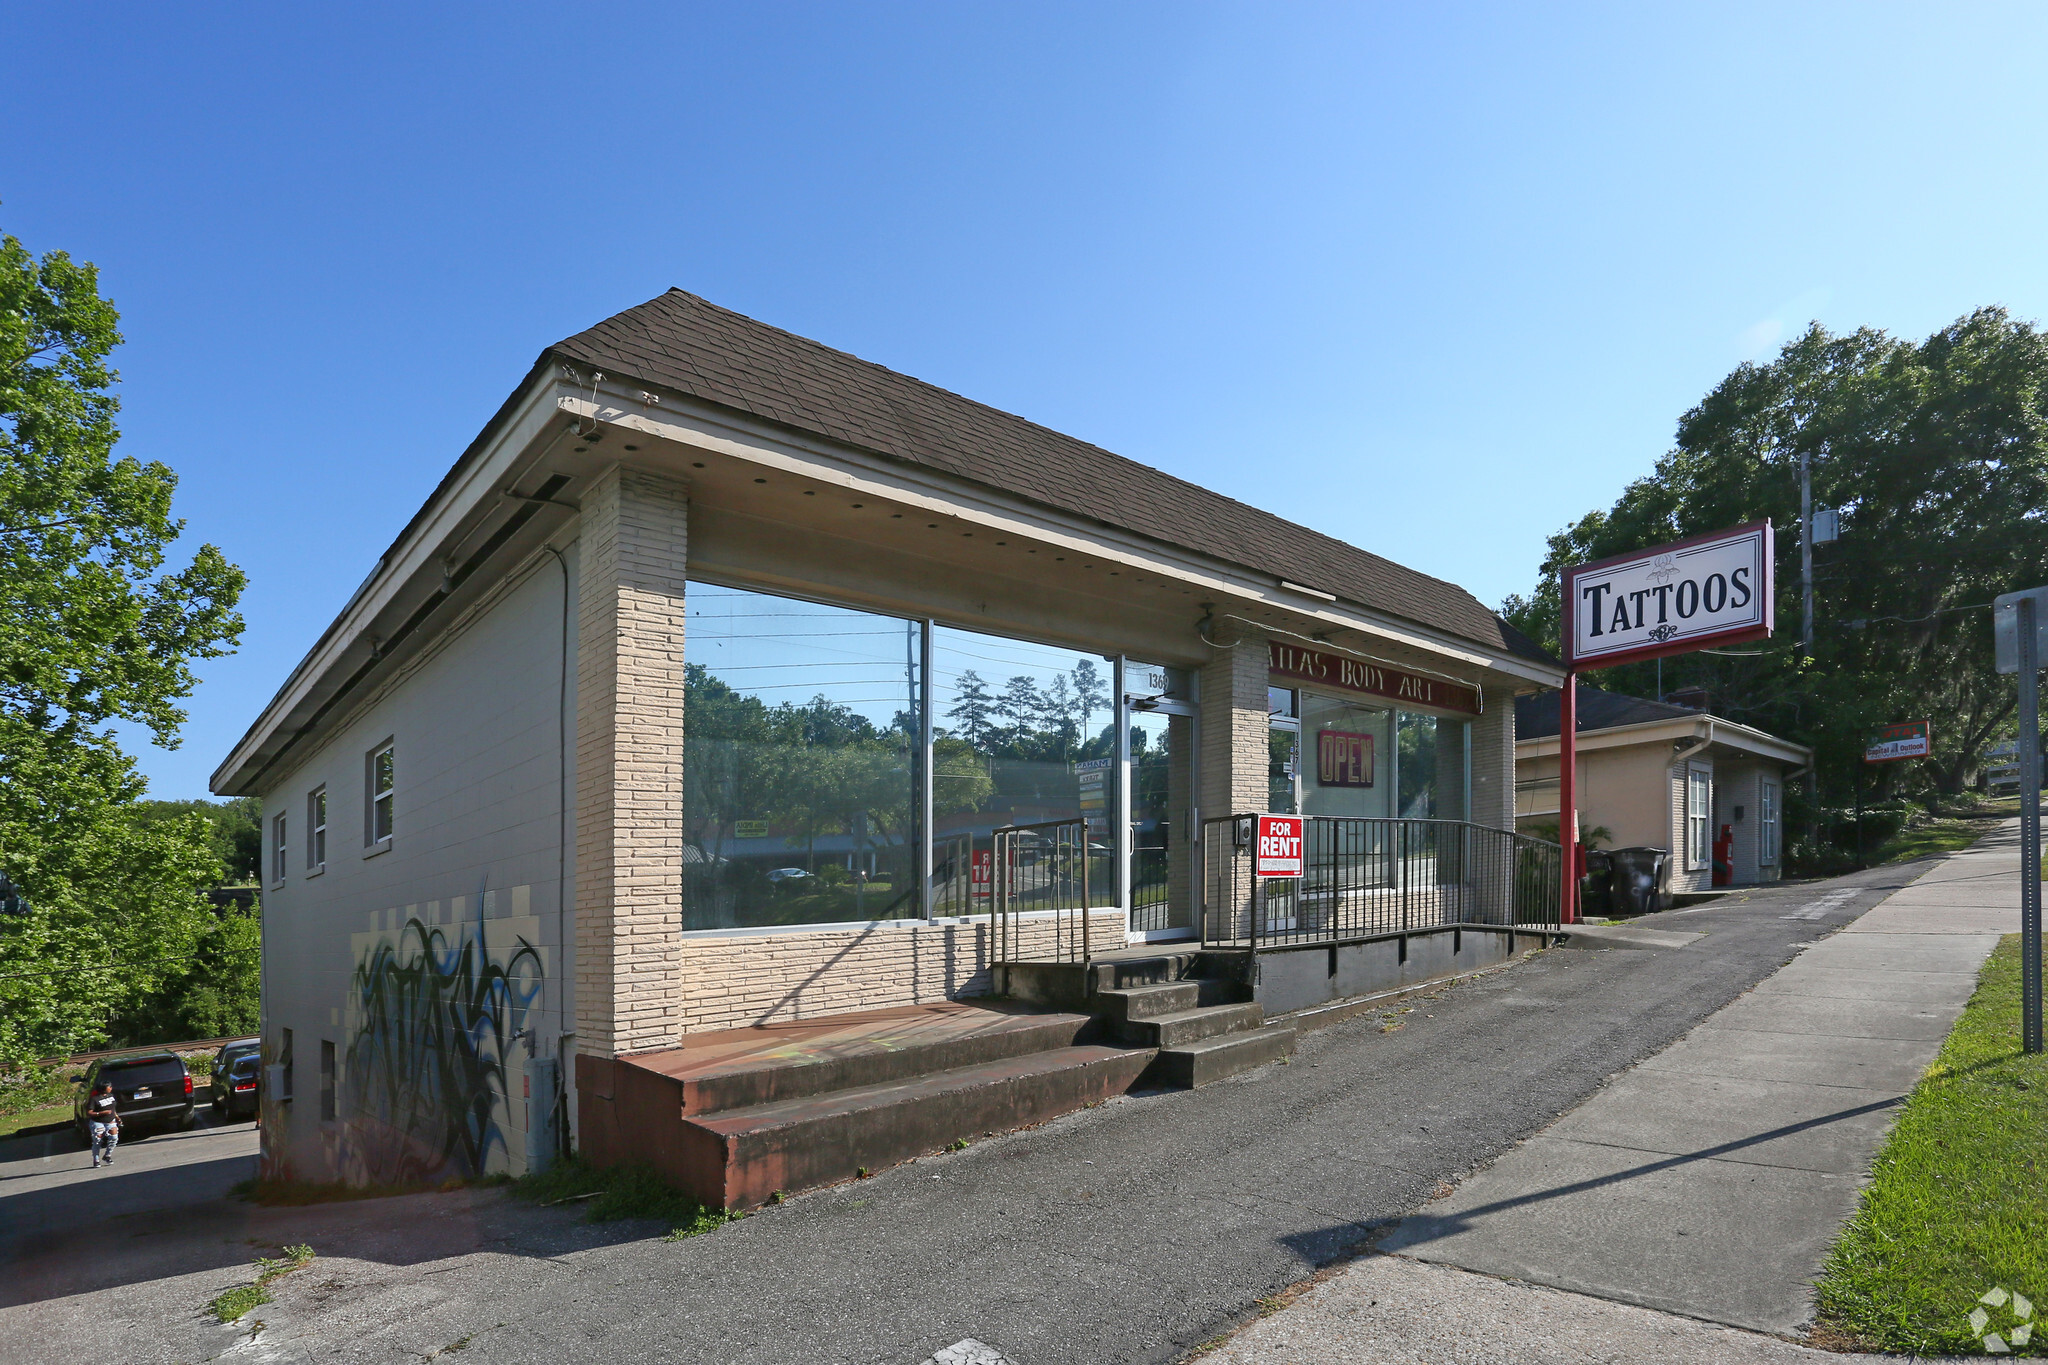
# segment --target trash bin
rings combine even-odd
[[[1587,849],[1584,854],[1584,868],[1579,881],[1579,906],[1582,917],[1608,917],[1614,913],[1612,906],[1612,858],[1609,852],[1597,849]]]
[[[1609,854],[1612,869],[1610,880],[1610,904],[1614,915],[1639,915],[1651,913],[1662,908],[1662,883],[1665,864],[1669,856],[1667,850],[1649,847],[1631,847],[1614,850]]]

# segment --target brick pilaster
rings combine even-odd
[[[683,819],[685,586],[687,558],[687,486],[659,475],[614,466],[583,498],[580,556],[576,800],[577,1049],[586,1055],[606,1057],[672,1045],[679,1032]]]
[[[1264,811],[1268,803],[1268,653],[1265,640],[1249,637],[1230,649],[1217,651],[1199,674],[1199,707],[1202,725],[1200,774],[1201,814],[1204,820],[1234,813]]]
[[[1471,724],[1471,822],[1512,831],[1515,827],[1515,707],[1513,694],[1505,687],[1486,686],[1483,692],[1484,710]]]

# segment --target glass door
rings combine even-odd
[[[1130,930],[1151,939],[1190,935],[1194,927],[1190,862],[1193,841],[1190,827],[1193,785],[1193,716],[1190,709],[1167,702],[1138,698],[1129,702],[1127,764],[1130,800],[1129,850]]]

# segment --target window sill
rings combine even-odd
[[[365,848],[362,856],[366,859],[382,855],[391,851],[392,843],[390,838]]]
[[[319,866],[306,872],[305,877],[309,880],[324,875],[326,868],[325,863]]]

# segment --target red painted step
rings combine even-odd
[[[761,1204],[777,1191],[793,1192],[855,1177],[863,1166],[872,1171],[942,1148],[957,1140],[1032,1125],[1129,1090],[1157,1054],[1153,1049],[1082,1045],[1063,1047],[894,1081],[680,1118],[679,1169],[668,1172],[702,1202],[736,1209]]]

